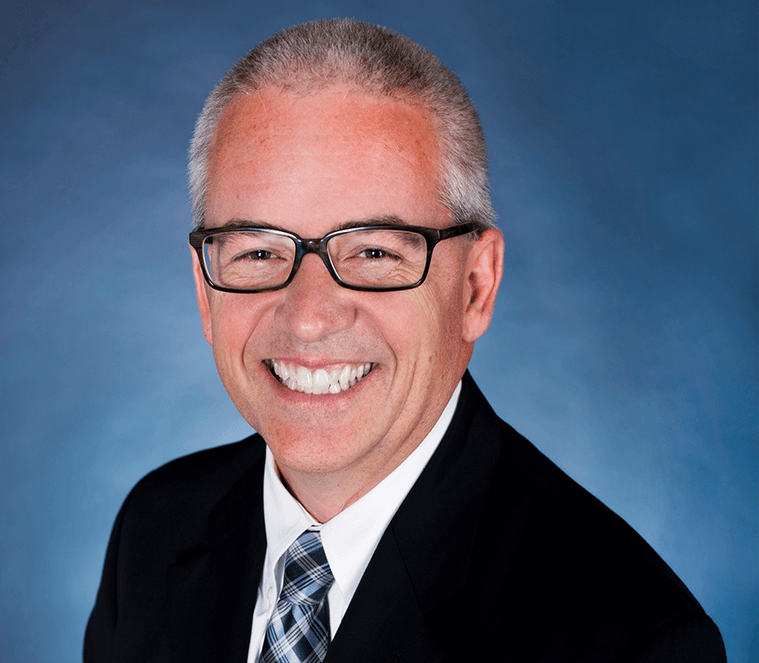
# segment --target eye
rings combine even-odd
[[[398,259],[396,255],[392,254],[386,250],[374,247],[368,247],[357,253],[357,257],[375,260],[382,259]]]
[[[274,259],[279,257],[270,251],[263,249],[255,249],[257,250],[252,250],[236,255],[234,261],[250,260],[257,261],[262,261]]]

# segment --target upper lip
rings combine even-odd
[[[271,367],[274,362],[284,363],[289,366],[304,367],[311,371],[322,369],[329,371],[337,369],[341,369],[346,366],[360,366],[369,363],[375,363],[364,359],[349,360],[341,359],[309,360],[297,358],[290,358],[274,356],[263,360],[266,365]]]

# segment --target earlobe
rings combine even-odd
[[[205,337],[208,343],[213,346],[210,306],[206,285],[201,266],[198,259],[197,253],[191,248],[193,263],[193,273],[195,281],[197,299],[200,313],[203,331]]]
[[[470,250],[465,277],[465,293],[463,327],[462,332],[464,342],[475,342],[486,330],[492,317],[495,301],[503,270],[504,239],[499,229],[491,228],[482,233]]]

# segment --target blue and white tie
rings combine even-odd
[[[321,663],[325,658],[330,639],[329,615],[327,600],[327,593],[334,580],[318,532],[306,531],[288,548],[286,555],[283,587],[273,615],[267,628],[260,663]]]

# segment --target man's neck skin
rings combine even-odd
[[[365,459],[360,459],[354,464],[360,467],[348,466],[336,471],[313,472],[295,471],[284,467],[275,459],[275,464],[282,483],[318,523],[325,523],[365,495],[396,469],[421,443],[432,429],[444,408],[443,406],[434,420],[420,422],[412,445],[404,445],[403,452],[393,456],[392,462],[376,467]]]

